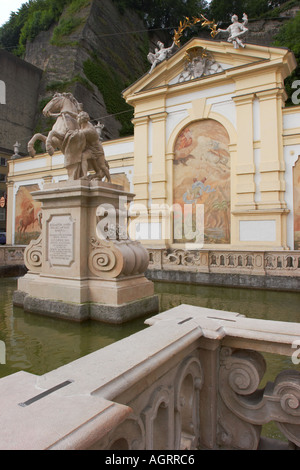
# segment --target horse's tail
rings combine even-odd
[[[36,152],[34,148],[34,145],[37,140],[43,141],[45,144],[47,137],[39,133],[37,134],[35,134],[28,143],[27,148],[30,156],[33,157],[36,155]]]

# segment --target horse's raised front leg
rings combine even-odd
[[[60,134],[56,131],[52,131],[54,130],[50,131],[46,140],[46,149],[47,153],[51,156],[54,154],[55,150],[59,145],[59,143],[63,141],[64,137],[64,135]]]
[[[39,140],[44,142],[45,144],[47,137],[39,133],[38,133],[34,135],[28,143],[27,148],[30,156],[33,157],[36,155],[36,150],[35,152],[34,146],[35,142]]]

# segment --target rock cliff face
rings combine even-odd
[[[53,26],[49,31],[40,33],[33,42],[27,44],[25,60],[44,71],[39,92],[40,109],[37,116],[36,131],[45,131],[52,124],[42,119],[40,112],[47,99],[56,91],[71,91],[89,113],[92,120],[100,120],[105,124],[104,135],[105,139],[116,138],[129,132],[128,125],[132,111],[126,104],[121,95],[123,89],[147,71],[148,36],[142,21],[135,12],[129,11],[121,14],[111,0],[90,0],[85,7],[75,13],[76,27],[68,33],[57,34],[57,25]],[[68,9],[66,8],[59,21],[68,20]]]
[[[132,134],[133,130],[131,123],[132,110],[122,98],[122,90],[139,78],[150,69],[150,65],[147,61],[147,55],[154,42],[159,38],[167,44],[172,39],[167,39],[164,31],[157,32],[158,36],[151,40],[143,22],[136,12],[128,10],[121,14],[112,0],[83,0],[77,3],[83,6],[75,12],[66,7],[58,23],[45,32],[41,32],[32,43],[27,43],[25,61],[44,71],[38,93],[38,105],[33,131],[46,133],[51,129],[53,121],[43,118],[41,112],[45,104],[56,91],[70,91],[81,102],[93,121],[101,121],[104,125],[103,136],[105,140]],[[284,18],[254,21],[249,21],[249,30],[245,42],[267,46],[271,44],[280,26],[292,15]],[[210,38],[208,29],[199,28],[199,37]],[[216,40],[227,40],[227,36],[219,34]]]

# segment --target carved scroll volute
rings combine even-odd
[[[258,352],[244,350],[233,351],[228,348],[223,348],[221,356],[220,370],[219,379],[220,377],[219,393],[228,411],[242,422],[247,424],[254,429],[266,423],[274,421],[286,437],[297,446],[300,446],[300,372],[295,370],[289,370],[281,372],[277,377],[274,383],[268,382],[264,389],[258,390],[259,385],[265,369],[264,359]],[[224,422],[226,428],[226,415],[222,422]]]
[[[229,348],[223,348],[221,351],[219,376],[219,393],[220,397],[219,410],[219,431],[218,435],[219,445],[230,448],[255,450],[258,446],[259,442],[262,423],[256,421],[255,416],[259,392],[257,391],[261,380],[264,374],[266,367],[265,361],[262,355],[254,351],[242,350],[233,351]]]
[[[277,413],[277,420],[275,419],[277,425],[284,435],[292,442],[300,448],[300,375],[300,371],[287,370],[280,373],[275,380],[273,394],[273,400],[277,398],[283,413]]]
[[[30,273],[40,273],[42,268],[42,237],[41,235],[38,239],[34,240],[32,240],[25,250],[24,253],[24,261],[25,265]]]
[[[89,253],[88,264],[90,270],[95,276],[100,277],[106,279],[112,279],[117,277],[121,274],[124,265],[124,261],[122,253],[116,248],[115,244],[111,241],[107,241],[101,240],[91,239],[91,245],[93,246],[93,250]]]
[[[124,240],[97,240],[93,238],[91,242],[93,249],[90,253],[88,262],[90,271],[98,277],[106,278],[116,278],[120,276],[130,276],[143,274],[147,268],[149,263],[149,255],[147,251],[139,242],[128,239]]]
[[[225,393],[231,391],[238,395],[244,395],[248,396],[252,394],[257,390],[261,380],[263,378],[266,368],[266,364],[262,355],[255,351],[243,350],[232,351],[230,348],[223,348],[221,352],[220,378],[221,384],[220,391],[225,400],[226,404],[231,407],[236,411],[235,400],[231,403],[230,396]]]

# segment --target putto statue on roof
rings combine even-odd
[[[171,46],[169,48],[165,48],[164,43],[158,40],[157,45],[159,47],[155,48],[155,49],[154,53],[150,52],[147,56],[148,61],[152,64],[151,68],[149,72],[150,74],[156,66],[157,65],[162,62],[166,59],[170,57],[172,55],[175,44],[175,42],[173,42]]]
[[[238,20],[238,16],[237,15],[233,15],[231,19],[232,23],[226,30],[222,29],[217,29],[217,33],[221,32],[225,32],[229,33],[228,42],[229,42],[233,43],[234,47],[234,48],[245,47],[245,44],[242,42],[241,37],[245,35],[245,33],[249,30],[246,27],[248,23],[248,18],[246,14],[244,13],[242,18],[243,22],[244,23],[240,23]]]

